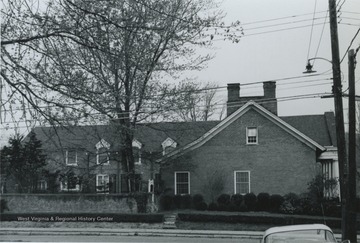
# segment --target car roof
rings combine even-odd
[[[292,225],[286,226],[274,227],[270,228],[265,231],[264,236],[266,236],[275,233],[292,231],[307,230],[316,229],[320,229],[327,230],[331,232],[333,231],[327,226],[322,224],[303,224],[301,225]]]

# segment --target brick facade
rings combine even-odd
[[[316,175],[316,151],[303,143],[255,110],[250,110],[233,122],[222,131],[200,147],[177,158],[166,168],[162,169],[162,177],[168,187],[174,190],[174,171],[190,171],[190,194],[195,194],[200,193],[209,201],[213,200],[221,193],[234,194],[234,171],[250,171],[250,191],[255,193],[266,192],[272,194],[285,194],[290,192],[299,193],[305,192],[307,188],[307,183]],[[258,145],[246,145],[246,127],[258,127]],[[224,190],[220,190],[222,186]]]
[[[264,96],[239,97],[240,84],[228,84],[228,117],[221,121],[191,122],[178,122],[138,124],[134,130],[134,139],[141,152],[141,163],[135,166],[136,172],[141,178],[143,191],[147,191],[148,179],[155,179],[159,182],[157,186],[158,192],[171,190],[175,193],[179,189],[183,192],[193,194],[201,193],[209,203],[223,193],[235,194],[235,187],[257,194],[263,192],[271,194],[302,193],[306,191],[308,182],[324,168],[324,160],[332,172],[330,176],[334,178],[338,177],[336,155],[336,140],[334,114],[285,117],[277,117],[276,83],[271,81],[263,84]],[[41,140],[48,155],[49,171],[59,171],[63,174],[71,171],[89,180],[90,192],[96,192],[96,175],[110,175],[111,192],[123,192],[124,186],[119,177],[123,173],[117,152],[121,146],[121,136],[117,136],[116,126],[103,126],[89,126],[65,128],[35,128],[37,138]],[[110,163],[101,165],[96,164],[97,146],[102,139],[109,148]],[[66,153],[68,149],[76,149],[79,163],[75,166],[66,165]],[[250,130],[258,135],[255,143],[246,139],[248,134],[251,138]],[[235,186],[235,170],[238,181]]]

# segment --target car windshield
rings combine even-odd
[[[311,242],[336,242],[336,241],[333,234],[329,231],[321,229],[313,229],[309,230],[299,230],[293,231],[279,232],[273,233],[265,237],[264,243],[283,243],[290,242],[295,243],[300,242],[304,243]]]

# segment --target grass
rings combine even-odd
[[[16,221],[5,221],[0,223],[0,228],[96,228],[119,229],[132,229],[136,228],[147,229],[161,229],[164,225],[161,223],[127,223],[105,222],[40,222],[28,221],[24,222]],[[242,231],[263,231],[267,229],[277,225],[263,224],[230,223],[214,222],[192,222],[177,220],[176,225],[178,229],[195,230],[209,230]],[[257,216],[272,215],[276,215],[280,216],[282,214],[274,214],[266,212],[248,212],[244,213],[228,212],[217,212],[203,211],[200,213],[211,214],[217,214],[230,215],[239,214]],[[163,214],[172,213],[199,213],[199,211],[187,210],[176,210],[178,211],[162,212],[158,212]],[[340,229],[333,229],[334,232],[340,232]]]
[[[230,223],[212,222],[192,222],[178,221],[177,220],[176,225],[178,229],[195,230],[210,230],[231,231],[264,231],[269,228],[274,226],[276,225],[260,224],[246,224],[240,223],[234,224]]]

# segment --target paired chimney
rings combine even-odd
[[[268,81],[263,83],[264,96],[252,96],[240,97],[240,83],[232,83],[227,86],[228,91],[227,114],[228,117],[230,115],[249,101],[252,100],[263,106],[265,108],[276,115],[277,115],[277,111],[276,88],[276,81]]]

